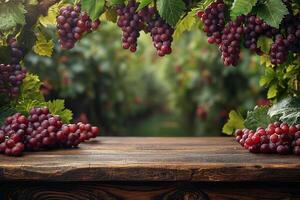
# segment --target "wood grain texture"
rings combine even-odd
[[[70,182],[66,183],[28,182],[23,183],[7,183],[0,186],[0,199],[3,200],[275,200],[300,200],[300,194],[299,185],[295,183],[293,184],[272,183],[268,182],[252,184],[246,183],[215,183],[177,182],[122,182],[102,183],[96,182],[86,183]]]
[[[0,180],[4,181],[15,180],[24,180],[31,181],[35,180],[46,181],[207,181],[212,182],[225,181],[229,182],[242,181],[265,181],[300,182],[300,158],[293,155],[284,156],[276,155],[259,155],[251,154],[241,148],[234,140],[234,138],[223,138],[219,137],[209,138],[152,138],[142,137],[138,138],[128,137],[99,137],[94,141],[81,145],[80,148],[74,149],[61,150],[27,153],[22,157],[17,158],[0,155]]]

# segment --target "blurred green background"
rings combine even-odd
[[[198,29],[185,34],[177,41],[173,43],[173,53],[163,58],[157,56],[150,37],[143,33],[139,39],[138,50],[135,54],[121,48],[121,32],[115,25],[105,22],[97,32],[90,34],[79,42],[73,50],[65,51],[57,47],[52,58],[42,57],[30,53],[26,58],[25,65],[30,71],[39,75],[44,83],[42,90],[47,99],[58,98],[65,98],[67,107],[74,112],[75,121],[89,122],[102,127],[102,135],[117,136],[169,136],[222,135],[222,126],[227,121],[228,112],[232,109],[236,109],[243,113],[248,109],[252,109],[256,104],[268,104],[265,98],[265,91],[258,86],[260,76],[263,72],[256,57],[243,52],[240,65],[236,67],[226,67],[222,64],[219,52],[216,46],[208,44],[206,36]]]

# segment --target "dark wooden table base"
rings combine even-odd
[[[300,183],[277,183],[263,182],[257,183],[253,182],[229,183],[218,183],[172,182],[69,182],[65,183],[43,182],[8,182],[0,184],[0,199],[3,200],[244,200],[267,200],[276,199],[289,200],[300,199]]]

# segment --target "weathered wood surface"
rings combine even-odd
[[[0,155],[0,180],[4,181],[13,180],[25,180],[32,181],[36,180],[45,181],[208,181],[212,182],[223,181],[229,182],[246,181],[270,181],[293,182],[300,182],[300,157],[291,155],[287,156],[273,155],[257,155],[251,154],[244,150],[231,138],[151,138],[143,137],[139,138],[125,137],[100,137],[96,140],[82,145],[77,149],[59,150],[29,153],[22,157],[17,158]]]
[[[0,199],[3,200],[275,200],[300,200],[300,195],[299,184],[295,183],[272,183],[268,182],[254,183],[234,183],[210,182],[206,183],[188,182],[107,182],[103,183],[95,182],[86,183],[82,182],[61,182],[57,183],[41,182],[19,182],[15,183],[6,183],[2,185],[0,184]]]

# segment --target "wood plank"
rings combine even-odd
[[[250,183],[199,183],[181,182],[177,183],[171,182],[121,182],[105,183],[101,182],[93,183],[82,183],[72,182],[66,183],[28,182],[22,183],[6,183],[2,185],[0,184],[0,198],[2,200],[43,200],[47,199],[56,200],[137,200],[220,200],[251,200],[290,199],[295,200],[300,199],[300,191],[297,184],[269,183],[271,182],[248,184]]]
[[[78,149],[57,150],[38,152],[31,152],[27,153],[22,157],[17,158],[0,155],[0,180],[40,180],[63,181],[214,181],[265,181],[266,179],[277,181],[300,181],[300,158],[293,155],[284,156],[274,155],[251,154],[244,150],[230,137],[208,137],[190,138],[184,137],[180,138],[118,137],[99,137],[94,141],[81,145]]]

